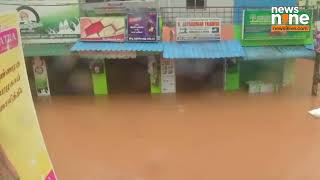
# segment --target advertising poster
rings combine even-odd
[[[157,27],[158,29],[157,20],[157,13],[155,12],[149,12],[149,13],[129,14],[128,17],[128,41],[156,41],[157,39]]]
[[[215,18],[177,18],[176,23],[176,40],[179,41],[207,41],[220,40],[221,38],[221,19]]]
[[[19,30],[18,17],[17,12],[0,15],[0,22],[1,26],[0,33],[0,115],[0,144],[1,148],[0,153],[0,179],[3,180],[56,180],[56,177],[41,132],[38,122],[30,90],[26,69]]]
[[[254,10],[249,9],[244,11],[243,31],[242,38],[244,40],[263,40],[267,41],[274,40],[295,40],[300,39],[302,40],[310,38],[311,34],[310,32],[306,31],[272,31],[272,24],[271,9],[261,10]],[[312,17],[312,12],[304,10],[300,10],[299,14],[309,14],[310,17]],[[310,23],[308,26],[311,27]]]
[[[171,60],[169,60],[161,59],[161,83],[162,93],[176,93],[176,81],[175,66],[175,62]]]
[[[33,73],[34,71],[35,83],[38,97],[39,96],[50,96],[50,92],[48,76],[47,71],[45,59],[43,59],[39,57],[34,57],[33,62]]]
[[[84,17],[80,19],[81,33],[81,40],[84,41],[102,41],[119,42],[123,42],[125,39],[125,17]]]
[[[78,3],[73,0],[61,1],[42,0],[14,1],[5,1],[1,0],[0,3],[0,12],[4,12],[10,10],[17,10],[19,14],[21,34],[24,43],[61,43],[76,42],[80,35],[79,11],[79,7]]]
[[[156,57],[151,56],[149,57],[148,66],[148,72],[150,76],[151,92],[153,94],[160,94],[161,92],[161,68],[160,61],[155,58]]]

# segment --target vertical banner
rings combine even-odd
[[[50,96],[49,80],[48,79],[47,69],[45,60],[40,58],[41,57],[34,57],[33,62],[33,70],[34,74],[35,82],[37,93],[38,96]]]
[[[175,66],[175,62],[171,60],[169,60],[161,59],[161,83],[162,93],[176,93],[176,81]]]
[[[149,12],[147,13],[129,14],[128,17],[128,41],[157,41],[158,27],[158,21],[157,13],[155,12]]]
[[[56,178],[41,132],[38,122],[30,90],[26,69],[19,30],[18,17],[17,12],[0,15],[0,49],[0,144],[1,148],[0,153],[0,179],[17,180],[56,180]]]
[[[154,94],[160,94],[161,92],[161,70],[160,61],[156,58],[153,56],[152,56],[147,59],[149,59],[148,64],[148,70],[150,78],[151,89],[151,93]]]

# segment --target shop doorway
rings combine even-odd
[[[108,89],[110,94],[129,93],[150,93],[150,80],[148,72],[148,57],[139,56],[134,59],[122,59],[106,60],[106,68],[108,85]]]
[[[224,90],[225,74],[225,61],[223,60],[180,60],[176,62],[176,78],[177,92],[202,91],[211,90],[215,89],[216,90]]]
[[[92,95],[93,93],[92,84],[92,80],[90,75],[89,64],[90,60],[86,59],[82,59],[77,57],[71,56],[65,56],[63,57],[46,57],[46,61],[47,65],[48,73],[51,95]]]

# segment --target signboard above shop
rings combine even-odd
[[[220,40],[221,38],[221,19],[217,18],[177,18],[176,23],[176,33],[177,35],[176,40],[179,41],[211,41]]]
[[[81,30],[81,40],[84,41],[102,41],[117,42],[121,42],[125,41],[125,17],[123,16],[119,16],[117,17],[85,17],[81,18],[80,22]]]
[[[128,41],[156,41],[158,32],[157,13],[155,12],[145,12],[147,13],[129,14],[128,17]]]
[[[24,43],[70,43],[74,42],[78,40],[80,33],[79,16],[79,4],[74,0],[61,1],[41,0],[43,1],[36,0],[28,1],[15,1],[14,3],[9,1],[0,1],[0,12],[2,12],[10,10],[14,10],[18,11],[20,19],[20,29],[22,38]]]
[[[88,16],[99,16],[109,14],[125,14],[135,12],[140,12],[153,10],[157,9],[157,2],[154,0],[128,0],[126,1],[111,1],[107,2],[87,3],[82,5],[81,8],[84,13]]]

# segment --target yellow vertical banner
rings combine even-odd
[[[19,29],[18,16],[16,12],[0,14],[0,180],[57,180],[43,139],[33,103],[28,80],[22,47]]]

